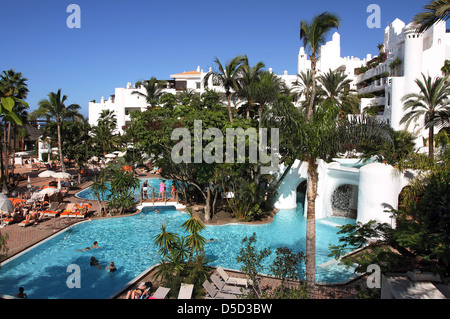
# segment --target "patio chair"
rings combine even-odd
[[[148,298],[151,299],[165,299],[168,294],[171,288],[159,287],[158,288],[153,295]]]
[[[226,284],[233,284],[235,285],[248,287],[253,285],[253,283],[250,279],[235,277],[230,277],[221,266],[220,266],[216,268],[216,269],[219,275],[223,280]]]
[[[213,287],[211,283],[207,280],[204,281],[203,286],[210,298],[215,299],[237,299],[237,295],[233,294],[223,293]]]
[[[240,287],[228,285],[223,281],[221,281],[219,277],[217,275],[213,274],[212,276],[211,274],[211,279],[214,284],[220,292],[238,295],[241,295],[248,292],[249,291]]]
[[[181,283],[180,289],[179,292],[177,300],[178,299],[191,299],[193,291],[194,286],[193,284],[189,284]]]
[[[51,217],[58,217],[61,212],[58,208],[60,204],[58,203],[60,202],[52,202],[48,208],[48,209],[44,211],[44,216]]]

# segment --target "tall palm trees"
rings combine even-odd
[[[450,0],[433,0],[423,7],[425,11],[419,13],[414,17],[414,21],[419,25],[418,30],[421,33],[432,27],[437,22],[450,18]]]
[[[409,126],[411,122],[423,119],[425,128],[428,129],[429,142],[429,155],[430,159],[434,159],[434,128],[448,125],[450,117],[450,100],[448,97],[450,94],[450,86],[447,82],[448,77],[443,78],[439,77],[433,80],[430,76],[426,77],[422,73],[423,81],[416,79],[416,83],[420,90],[419,94],[413,93],[405,95],[402,100],[404,103],[404,110],[408,111],[401,120],[400,123]]]
[[[310,57],[311,61],[312,82],[311,93],[311,98],[307,110],[307,118],[310,119],[312,115],[314,105],[316,86],[316,66],[318,58],[318,52],[321,45],[325,44],[326,39],[325,38],[328,32],[333,28],[339,28],[340,22],[340,18],[332,13],[325,12],[315,17],[310,22],[302,20],[300,24],[300,38],[303,42],[305,49],[309,48],[311,53]]]
[[[62,171],[65,172],[66,170],[64,162],[64,157],[62,151],[61,128],[65,120],[77,118],[81,116],[78,111],[81,107],[77,104],[71,104],[67,106],[64,104],[67,100],[67,95],[61,95],[61,88],[56,92],[50,92],[47,99],[40,100],[38,109],[34,111],[31,115],[32,118],[40,118],[55,119],[57,127],[58,145],[58,149],[60,158],[61,166]]]
[[[310,22],[302,20],[300,24],[300,38],[303,42],[305,49],[310,49],[311,53],[310,57],[311,61],[311,80],[312,82],[310,99],[306,114],[306,121],[307,125],[312,120],[315,100],[316,88],[316,74],[317,54],[321,45],[325,43],[326,34],[333,28],[338,28],[340,24],[340,18],[333,14],[326,12],[314,17]],[[318,177],[316,157],[310,155],[315,155],[313,152],[303,158],[308,162],[307,206],[307,225],[306,262],[306,278],[307,284],[310,289],[314,288],[315,279],[316,251],[315,209],[315,202],[317,195]]]
[[[245,61],[245,57],[241,56],[237,56],[228,63],[224,67],[217,57],[214,61],[215,67],[218,69],[212,70],[207,73],[204,78],[204,85],[206,88],[209,84],[209,79],[211,78],[213,82],[213,85],[220,85],[224,88],[226,97],[227,99],[229,115],[230,122],[233,122],[233,115],[231,105],[231,98],[232,90],[238,91],[239,79],[242,74],[242,69]]]

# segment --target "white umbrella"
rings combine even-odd
[[[14,210],[14,206],[11,201],[6,195],[2,194],[0,194],[0,211],[5,212],[12,213]]]
[[[45,171],[44,171],[38,174],[39,177],[53,177],[53,175],[57,172],[55,172],[51,170],[47,170]]]
[[[117,156],[114,154],[108,154],[104,156],[107,158],[114,158]]]
[[[2,187],[2,194],[3,194],[7,195],[9,192],[9,191],[6,185],[6,183],[4,180]]]
[[[98,161],[98,157],[94,156],[93,157],[92,156],[90,160],[94,161]]]
[[[57,178],[67,179],[71,177],[71,174],[70,174],[66,172],[58,172],[54,174],[53,173],[52,177]]]
[[[55,188],[51,188],[49,187],[44,189],[40,191],[39,190],[39,194],[43,196],[47,194],[47,195],[52,196],[50,195],[54,195],[54,194],[59,192],[59,189]]]

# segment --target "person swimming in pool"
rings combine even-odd
[[[86,251],[96,248],[103,248],[99,246],[98,247],[98,242],[96,241],[94,241],[93,245],[89,247],[85,247],[87,248],[76,250],[79,251]]]
[[[90,260],[90,266],[94,266],[98,269],[101,269],[99,268],[105,266],[100,264],[99,263],[99,262],[93,255]]]
[[[105,268],[105,270],[109,270],[110,273],[111,271],[111,273],[116,271],[117,269],[114,263],[114,262],[111,261],[109,266]]]

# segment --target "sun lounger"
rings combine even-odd
[[[233,294],[237,295],[241,295],[248,292],[249,291],[240,287],[228,285],[223,281],[221,281],[219,277],[217,275],[213,274],[212,276],[211,274],[211,279],[214,284],[219,291],[225,293]]]
[[[215,299],[237,299],[237,296],[234,294],[223,293],[213,287],[211,283],[207,280],[204,281],[203,286],[210,298]]]
[[[52,202],[49,207],[49,208],[44,211],[44,216],[49,217],[55,217],[59,216],[61,212],[58,208],[59,204],[58,202]]]
[[[75,217],[74,215],[74,211],[76,207],[76,203],[72,203],[68,204],[64,211],[60,214],[60,216],[65,218],[70,217]]]
[[[235,277],[231,277],[227,274],[223,268],[219,266],[217,269],[216,269],[219,275],[223,280],[226,284],[230,284],[247,287],[253,285],[252,281],[250,279]]]
[[[20,222],[19,225],[19,226],[26,227],[33,225],[35,222],[35,220],[32,220],[28,221],[24,220]]]
[[[168,294],[171,288],[159,287],[158,288],[153,295],[148,298],[151,299],[165,299]]]
[[[177,300],[178,299],[191,299],[194,286],[193,284],[189,284],[181,283],[180,289],[179,292]]]

